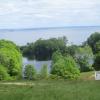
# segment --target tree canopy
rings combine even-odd
[[[87,40],[88,46],[89,44],[92,49],[94,54],[98,53],[97,52],[96,46],[97,44],[96,43],[100,41],[100,33],[98,32],[96,32],[92,34]],[[100,44],[100,43],[99,42],[99,44]]]
[[[35,79],[36,71],[34,65],[26,65],[25,68],[24,72],[24,76],[25,78],[30,80]]]
[[[5,68],[7,73],[9,76],[10,77],[16,77],[20,75],[21,75],[22,60],[22,56],[19,49],[13,42],[5,40],[0,40],[0,65],[4,67]]]
[[[23,46],[22,45],[21,50],[23,54],[23,56],[27,56],[26,57],[34,59],[35,58],[37,60],[50,60],[52,56],[53,53],[58,50],[63,54],[66,53],[66,45],[67,41],[66,37],[62,37],[57,39],[55,38],[53,38],[45,40],[40,39],[38,40],[34,43],[29,43],[25,46]]]
[[[74,57],[80,68],[80,71],[83,72],[92,70],[92,66],[94,59],[93,53],[92,52],[92,48],[91,50],[90,46],[86,45],[87,46],[79,47],[77,48],[75,53]]]
[[[95,57],[94,63],[93,66],[95,70],[100,71],[100,52],[96,54]]]
[[[77,65],[75,61],[72,57],[68,55],[66,56],[62,56],[62,54],[61,53],[57,51],[57,52],[54,53],[52,59],[53,62],[51,68],[51,74],[63,77],[63,78],[68,79],[69,78],[70,79],[74,79],[78,78],[78,77],[80,73],[80,72]]]

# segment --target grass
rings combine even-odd
[[[0,96],[0,100],[100,100],[100,81],[90,80],[81,80],[82,79],[78,80],[49,80],[33,81],[29,81],[31,82],[27,81],[27,82],[24,81],[18,82],[23,84],[24,85],[8,84],[1,84],[3,82],[0,82]],[[81,78],[83,77],[85,78],[86,76],[83,72]],[[91,72],[89,73],[85,73],[89,75],[91,73],[93,72]],[[7,83],[6,81],[5,83]]]
[[[85,80],[95,80],[95,72],[93,71],[89,71],[91,72],[85,72],[81,73],[80,78],[78,79]]]

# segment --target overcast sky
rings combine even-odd
[[[93,26],[100,25],[100,0],[0,0],[0,29],[5,28],[26,28],[47,27],[68,26]]]

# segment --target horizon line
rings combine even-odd
[[[19,30],[32,30],[45,29],[49,29],[62,28],[70,28],[74,27],[72,28],[77,27],[100,27],[100,25],[96,25],[92,26],[93,25],[89,26],[61,26],[49,27],[39,27],[27,28],[4,28],[0,29],[0,31],[7,30],[12,30],[10,31]]]

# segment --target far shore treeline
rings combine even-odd
[[[43,65],[41,68],[41,70],[38,74],[37,72],[34,66],[35,65],[26,65],[24,73],[24,78],[29,79],[52,79],[60,78],[69,79],[76,79],[80,76],[80,72],[86,72],[94,70],[100,70],[100,33],[96,32],[95,31],[85,42],[80,45],[68,45],[68,41],[67,37],[63,36],[64,37],[45,39],[47,40],[41,39],[40,39],[33,43],[27,43],[27,45],[23,46],[18,46],[12,42],[10,41],[4,40],[0,40],[0,80],[6,80],[21,79],[22,77],[22,56],[25,57],[27,57],[29,59],[33,59],[41,61],[44,60],[52,60],[51,70],[49,74],[48,71],[47,65]],[[81,37],[77,37],[77,39],[79,38]]]
[[[67,38],[64,36],[62,37],[57,38],[59,39],[55,38],[51,38],[46,40],[40,39],[38,40],[34,43],[27,43],[27,45],[25,46],[21,46],[20,48],[22,52],[23,56],[24,56],[30,59],[43,60],[41,61],[46,60],[51,60],[52,54],[56,51],[58,51],[62,53],[63,54],[67,53],[66,49],[67,51],[67,45],[66,47],[67,43]]]

